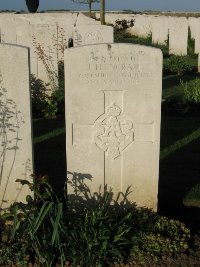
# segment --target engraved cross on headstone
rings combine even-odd
[[[154,121],[141,122],[133,121],[130,117],[125,114],[124,107],[124,96],[126,92],[125,90],[105,90],[101,92],[104,94],[104,113],[99,115],[92,124],[82,125],[72,124],[72,139],[73,147],[81,143],[79,142],[89,143],[96,146],[96,148],[101,150],[104,154],[104,183],[112,187],[115,185],[115,189],[119,191],[121,190],[123,183],[123,154],[135,143],[154,143]]]

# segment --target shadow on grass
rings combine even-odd
[[[174,86],[176,86],[180,85],[180,80],[183,80],[184,82],[192,80],[196,78],[200,78],[200,73],[190,73],[192,74],[179,75],[173,74],[175,75],[170,74],[172,75],[167,75],[163,77],[163,90],[165,90]]]
[[[66,172],[66,140],[64,124],[64,120],[65,119],[61,118],[57,120],[38,120],[34,121],[33,129],[34,135],[34,153],[35,173],[38,175],[48,175],[50,183],[55,190],[58,195],[63,195],[63,190],[67,175]]]
[[[200,157],[199,153],[200,149],[200,118],[193,118],[189,117],[185,118],[181,117],[167,117],[162,120],[161,143],[160,166],[159,189],[159,213],[182,220],[188,224],[194,231],[200,230],[200,210],[196,208],[188,208],[183,205],[183,199],[187,192],[195,185],[199,183],[200,177]]]

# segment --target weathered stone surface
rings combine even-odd
[[[97,25],[81,25],[83,26],[78,26],[74,28],[74,34],[73,38],[74,42],[74,47],[82,45],[94,44],[103,43],[113,43],[114,36],[113,33],[113,27],[109,26]]]
[[[152,19],[152,41],[153,43],[166,44],[166,42],[168,38],[169,21],[169,17],[163,16],[157,16]]]
[[[49,91],[52,92],[58,83],[58,60],[59,62],[58,53],[58,33],[57,35],[58,30],[56,24],[31,24],[29,23],[24,25],[17,28],[17,36],[18,44],[25,45],[30,48],[31,73],[37,78],[43,81]]]
[[[188,25],[190,29],[191,37],[191,38],[195,39],[196,37],[196,31],[197,33],[199,28],[198,22],[199,18],[191,17],[189,17],[188,20]]]
[[[17,44],[17,35],[16,30],[17,32],[17,27],[21,25],[23,25],[27,22],[24,22],[20,19],[18,17],[14,17],[14,15],[11,15],[7,17],[2,17],[0,14],[0,35],[1,43],[4,43]]]
[[[66,112],[67,160],[68,172],[78,173],[76,177],[92,177],[91,181],[85,179],[92,192],[98,191],[99,185],[107,184],[113,188],[115,194],[121,191],[125,192],[128,185],[132,186],[133,193],[129,196],[130,201],[135,201],[140,206],[145,206],[156,210],[157,204],[159,161],[160,121],[162,77],[162,55],[159,49],[136,45],[122,44],[98,44],[68,49],[65,53],[65,82],[66,90],[65,94]]]
[[[0,209],[15,201],[25,201],[26,195],[30,193],[27,186],[22,187],[19,183],[15,182],[16,179],[30,179],[30,176],[33,172],[32,140],[31,119],[29,76],[29,52],[28,48],[18,46],[14,45],[0,44],[0,106],[1,110],[0,114],[1,118],[1,126],[0,139],[1,145],[0,151],[1,155],[0,160]]]
[[[153,16],[143,15],[135,15],[134,18],[134,27],[129,28],[128,30],[131,34],[143,37],[147,37],[151,34],[152,30],[152,20]]]
[[[100,21],[98,21],[83,14],[84,13],[79,13],[75,22],[74,26],[89,25],[100,25]]]
[[[56,45],[58,56],[58,60],[64,60],[63,49],[61,48],[65,47],[66,49],[68,42],[69,38],[73,38],[73,30],[75,22],[77,18],[77,13],[50,13],[40,14],[36,13],[34,14],[25,14],[21,15],[21,19],[29,21],[30,24],[43,25],[56,25],[57,29],[56,38],[54,36],[53,40],[57,39],[57,43]]]
[[[193,34],[195,41],[195,53],[198,54],[200,53],[200,29],[199,31],[200,27],[200,18],[197,18],[193,23]]]
[[[170,18],[169,27],[169,52],[170,54],[181,55],[187,55],[187,50],[188,32],[188,21],[186,18],[182,17],[172,17]]]
[[[53,13],[41,14],[38,13],[34,14],[10,14],[7,16],[0,15],[0,43],[11,43],[26,46],[30,48],[30,54],[31,72],[36,78],[41,80],[45,84],[47,85],[47,90],[51,94],[53,87],[57,87],[58,83],[58,62],[64,59],[64,49],[67,47],[69,38],[73,38],[73,28],[77,17],[77,13]],[[42,52],[38,55],[39,50]]]

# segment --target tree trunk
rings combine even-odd
[[[101,0],[100,14],[101,24],[104,25],[105,25],[105,0]]]

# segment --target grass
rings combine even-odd
[[[49,177],[51,183],[57,193],[62,193],[63,187],[66,177],[66,158],[65,123],[64,118],[61,117],[57,119],[39,119],[33,120],[33,135],[35,166],[35,173],[38,175],[43,175],[47,174]]]
[[[191,73],[183,76],[181,75],[173,74],[165,75],[163,78],[163,84],[162,89],[163,87],[162,97],[163,99],[167,99],[167,98],[176,96],[181,97],[183,94],[183,89],[180,83],[180,80],[184,81],[184,82],[192,80],[199,76],[200,79],[200,74],[198,73]]]
[[[63,127],[64,128],[59,128],[50,132],[46,133],[48,134],[41,135],[37,137],[34,138],[34,145],[44,142],[46,140],[50,140],[48,139],[54,138],[61,135],[61,134],[65,134],[65,128]]]
[[[166,55],[169,53],[169,49],[168,49],[167,45],[163,45],[155,43],[152,43],[152,37],[150,33],[147,37],[141,37],[133,35],[130,34],[130,33],[123,31],[119,30],[121,31],[116,31],[114,35],[114,40],[115,42],[126,43],[138,44],[148,46],[152,46],[156,48],[160,48],[165,56]]]

